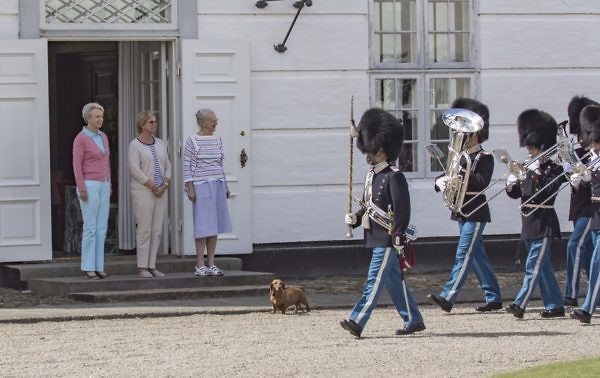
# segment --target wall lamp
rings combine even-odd
[[[284,53],[287,49],[285,45],[300,13],[305,6],[310,7],[314,4],[312,0],[300,0],[293,3],[293,6],[298,9],[295,16],[285,37],[283,42],[274,46],[275,51],[280,53]]]
[[[256,1],[255,5],[257,8],[262,9],[266,8],[268,4],[268,1],[281,1],[279,0],[258,0],[260,1]]]

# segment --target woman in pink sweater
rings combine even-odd
[[[87,103],[81,111],[86,124],[75,138],[73,145],[73,168],[83,219],[83,224],[81,269],[89,279],[107,278],[108,274],[104,272],[104,243],[107,233],[111,188],[110,156],[108,138],[100,129],[103,123],[104,108],[99,103]]]

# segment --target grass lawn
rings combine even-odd
[[[591,358],[570,362],[549,364],[538,367],[497,375],[498,378],[511,377],[542,377],[546,378],[557,377],[600,377],[600,358]]]

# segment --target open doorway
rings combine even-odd
[[[111,208],[109,219],[109,227],[105,248],[106,253],[132,253],[135,247],[135,231],[129,193],[129,175],[126,158],[127,145],[135,136],[134,117],[142,108],[157,111],[160,125],[157,135],[167,141],[169,112],[169,85],[166,73],[169,43],[148,41],[132,42],[57,41],[48,43],[49,75],[49,91],[52,221],[52,246],[55,255],[80,254],[81,216],[74,187],[75,183],[72,167],[72,142],[84,124],[81,112],[83,105],[89,102],[98,102],[105,108],[103,130],[107,134],[110,146],[112,183]],[[168,251],[168,229],[165,229],[162,253]]]

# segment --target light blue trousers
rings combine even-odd
[[[598,304],[600,285],[600,279],[599,275],[600,271],[600,230],[592,230],[592,238],[594,246],[589,276],[590,277],[589,282],[588,291],[581,309],[587,313],[592,314],[596,308]]]
[[[88,197],[87,201],[80,201],[83,220],[82,250],[81,255],[81,270],[103,272],[104,270],[104,244],[107,232],[110,203],[110,194],[111,186],[109,181],[99,181],[85,180]]]
[[[590,217],[582,217],[577,219],[573,222],[574,228],[567,245],[567,257],[566,280],[565,292],[564,297],[569,298],[577,298],[579,291],[580,273],[583,268],[589,276],[591,260],[593,251],[592,232],[590,228]]]
[[[421,314],[404,278],[399,262],[397,249],[390,247],[377,247],[372,249],[372,255],[367,278],[362,296],[351,312],[349,319],[354,321],[364,328],[376,305],[383,288],[386,287],[395,306],[398,312],[403,319],[406,327],[424,322],[423,321]]]
[[[545,309],[548,310],[563,308],[564,304],[561,292],[553,270],[551,259],[551,247],[552,241],[550,237],[539,239],[529,239],[525,240],[526,245],[528,250],[528,254],[525,269],[525,274],[522,286],[514,301],[521,309],[525,310],[535,288],[539,282],[540,290]]]
[[[466,221],[464,222],[459,222],[460,237],[456,253],[455,263],[449,278],[439,295],[452,304],[456,302],[457,297],[461,288],[464,284],[472,268],[485,294],[486,303],[494,302],[501,303],[502,299],[499,285],[485,250],[482,235],[487,223],[481,222]]]

